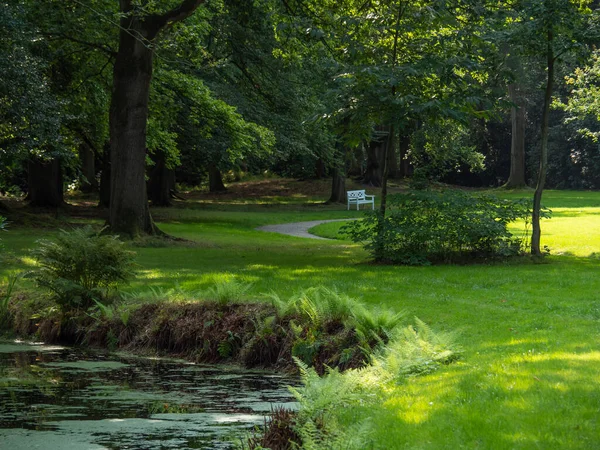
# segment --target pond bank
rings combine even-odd
[[[212,363],[233,363],[249,368],[262,368],[296,372],[295,356],[313,367],[320,373],[324,373],[326,367],[345,369],[364,366],[368,360],[365,348],[380,343],[376,337],[367,340],[340,319],[324,317],[310,318],[296,312],[280,314],[274,306],[266,303],[221,303],[209,301],[184,303],[147,303],[132,309],[122,311],[102,309],[95,314],[80,312],[55,312],[47,317],[31,319],[35,314],[30,308],[19,308],[14,313],[14,328],[19,336],[35,336],[44,342],[97,347],[113,350],[119,349],[139,353],[165,355],[185,358],[195,362]]]

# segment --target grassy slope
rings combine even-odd
[[[155,210],[164,231],[197,242],[167,247],[138,248],[140,276],[128,289],[135,290],[151,286],[172,287],[176,283],[187,289],[206,287],[217,278],[231,275],[254,283],[254,294],[273,290],[283,296],[301,288],[320,284],[333,286],[372,305],[409,311],[437,329],[459,330],[464,356],[462,361],[430,375],[413,379],[387,392],[382,407],[365,411],[352,409],[341,412],[341,419],[350,426],[366,417],[371,417],[375,437],[372,448],[544,448],[599,448],[600,422],[600,260],[590,254],[600,251],[600,193],[547,192],[544,202],[555,211],[555,217],[544,224],[543,242],[562,255],[552,256],[543,264],[503,264],[487,266],[392,267],[365,264],[366,253],[358,247],[343,241],[314,241],[254,231],[260,224],[358,216],[356,212],[346,212],[344,208],[306,204],[307,198],[298,197],[296,205],[273,206],[229,201],[224,205],[188,202],[186,210]],[[3,234],[4,243],[18,256],[38,238],[40,231],[28,229]],[[0,275],[12,267],[0,267]]]

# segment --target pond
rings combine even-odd
[[[295,378],[271,372],[250,371],[235,367],[196,364],[179,360],[136,357],[129,355],[97,353],[78,349],[32,343],[0,341],[0,449],[32,449],[229,449],[246,440],[257,426],[264,425],[265,417],[273,407],[282,406],[294,409],[296,405],[286,386],[299,382]]]

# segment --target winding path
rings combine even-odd
[[[268,232],[274,232],[291,236],[315,239],[328,240],[332,240],[334,239],[325,238],[311,234],[307,231],[313,227],[325,223],[342,221],[357,220],[350,218],[343,219],[320,220],[272,225],[267,225],[256,228],[258,230]]]

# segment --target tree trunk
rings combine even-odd
[[[363,183],[372,186],[377,187],[381,186],[383,172],[385,148],[385,142],[377,140],[372,140],[367,144],[366,149],[367,163],[363,179]]]
[[[109,118],[110,126],[111,156],[111,195],[110,199],[109,224],[111,231],[132,237],[141,234],[154,234],[158,232],[153,223],[148,206],[145,177],[146,131],[150,82],[152,77],[153,61],[152,44],[158,33],[168,25],[186,18],[205,1],[203,0],[183,0],[175,7],[163,14],[149,14],[142,16],[137,15],[137,7],[133,0],[120,0],[120,10],[119,45],[113,72],[113,85]]]
[[[388,139],[388,143],[385,145],[388,145],[387,154],[387,159],[388,179],[394,179],[399,177],[399,167],[397,153],[396,149],[396,145],[389,146],[389,138]],[[394,140],[397,138],[393,135],[392,138]],[[393,132],[393,129],[389,130]]]
[[[80,168],[82,177],[80,181],[80,190],[85,193],[98,192],[98,183],[96,178],[95,161],[95,155],[93,149],[89,147],[86,143],[82,143],[79,148],[79,154]]]
[[[325,178],[326,174],[326,167],[324,162],[322,158],[319,158],[316,163],[315,168],[315,175],[317,179],[320,179]]]
[[[100,177],[99,196],[99,207],[108,208],[110,207],[111,178],[110,145],[109,144],[104,146],[104,151],[102,157],[102,168]]]
[[[346,198],[346,194],[345,177],[340,169],[336,168],[331,169],[332,173],[332,184],[331,195],[327,203],[340,203],[345,204],[347,200]]]
[[[47,162],[35,159],[28,160],[28,194],[27,198],[30,206],[43,207],[60,207],[64,205],[63,186],[62,171],[59,159],[53,159]]]
[[[378,216],[377,233],[377,237],[374,254],[376,261],[380,262],[385,259],[385,244],[384,240],[385,234],[385,221],[387,205],[387,187],[389,171],[389,155],[395,153],[394,149],[395,139],[395,129],[393,121],[388,130],[387,140],[384,146],[383,163],[383,170],[381,188],[381,202]],[[396,66],[398,36],[400,20],[402,15],[403,9],[399,7],[395,29],[392,60],[392,66]],[[396,94],[396,88],[392,85],[391,93],[394,98]]]
[[[526,118],[525,103],[517,85],[513,83],[508,86],[509,96],[512,103],[511,112],[512,138],[511,136],[511,157],[510,174],[508,180],[503,187],[510,188],[520,188],[526,186],[525,173],[525,138]]]
[[[153,206],[172,206],[171,198],[171,194],[175,187],[175,182],[174,171],[168,168],[166,162],[165,154],[159,151],[151,158],[154,160],[155,164],[150,171],[147,186],[149,199]]]
[[[378,237],[375,252],[375,261],[380,262],[385,259],[385,243],[383,238],[386,212],[387,208],[387,188],[389,171],[388,166],[389,159],[388,157],[389,153],[393,151],[395,140],[395,132],[394,125],[390,125],[388,137],[387,141],[384,146],[384,163],[381,187],[381,204],[380,202],[378,229],[377,233]]]
[[[541,138],[540,161],[538,177],[533,201],[532,224],[531,253],[536,256],[541,256],[542,254],[540,243],[541,234],[540,219],[541,201],[547,173],[548,153],[549,115],[553,89],[554,77],[554,65],[555,61],[552,48],[553,34],[552,29],[548,30],[547,71],[547,83],[545,91],[541,130]]]
[[[227,190],[223,183],[221,173],[219,169],[214,165],[210,164],[208,169],[209,177],[209,192],[213,193],[216,192],[222,192]]]
[[[121,18],[119,49],[114,66],[113,88],[110,111],[111,159],[111,189],[109,223],[111,231],[132,237],[142,234],[154,234],[155,230],[148,206],[145,177],[146,139],[146,127],[148,112],[149,89],[152,74],[153,52],[142,40],[148,39],[148,32],[136,16]]]

